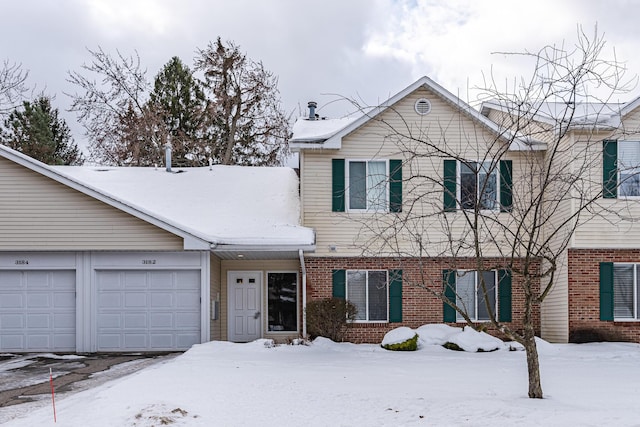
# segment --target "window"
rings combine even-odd
[[[497,188],[498,178],[497,169],[494,164],[492,171],[491,162],[468,162],[466,163],[460,162],[460,205],[462,209],[474,209],[479,202],[479,209],[490,210],[494,210],[498,208],[498,199]]]
[[[388,280],[387,271],[363,271],[347,271],[346,278],[346,299],[357,307],[356,321],[373,322],[388,322]]]
[[[458,270],[456,273],[456,305],[461,309],[465,310],[470,319],[474,321],[486,321],[490,320],[490,313],[486,301],[492,312],[495,316],[496,310],[496,296],[497,292],[496,283],[496,271],[485,271],[480,274],[476,271],[466,271]],[[485,300],[481,282],[483,277],[486,289],[487,300]],[[456,321],[464,321],[464,318],[458,313],[456,313]]]
[[[640,197],[640,141],[618,141],[618,157],[617,159],[618,165],[619,182],[618,197]]]
[[[274,332],[297,332],[298,314],[297,310],[298,306],[298,293],[297,289],[298,277],[297,273],[293,272],[267,272],[268,294],[268,330]]]
[[[638,269],[640,264],[613,264],[613,313],[615,319],[631,319],[640,320],[639,308],[640,302],[640,291],[638,283]]]
[[[471,161],[467,162],[445,159],[443,172],[444,212],[454,212],[458,209],[472,210],[477,208],[481,210],[499,210],[503,212],[510,212],[512,208],[512,160],[476,162]]]
[[[348,210],[359,210],[382,211],[387,210],[388,203],[387,194],[388,196],[387,184],[388,178],[386,161],[348,161]]]

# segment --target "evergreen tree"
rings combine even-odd
[[[194,78],[190,69],[177,57],[173,57],[156,76],[148,105],[149,110],[158,115],[159,121],[165,128],[163,133],[172,146],[174,163],[180,166],[195,166],[207,164],[209,157],[201,145],[203,130],[203,122],[206,102],[203,91],[198,81]]]
[[[59,117],[58,109],[52,108],[50,98],[42,96],[32,102],[24,101],[21,109],[17,108],[13,110],[5,121],[5,129],[2,133],[2,143],[31,157],[51,165],[81,165],[84,161],[83,157],[77,146],[73,141],[70,130],[65,121]]]

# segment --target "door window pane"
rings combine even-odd
[[[291,272],[283,273],[268,273],[268,331],[297,331],[297,273]]]

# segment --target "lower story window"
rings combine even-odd
[[[274,332],[293,332],[297,331],[297,322],[298,292],[297,288],[298,276],[296,272],[270,272],[267,274],[268,290],[268,330]]]
[[[358,271],[347,271],[346,278],[346,299],[357,307],[356,321],[373,322],[388,322],[388,276],[387,271],[374,271],[360,270]]]
[[[639,311],[640,301],[640,287],[638,283],[638,269],[640,264],[614,264],[613,273],[614,319],[640,319]]]
[[[460,308],[464,310],[472,321],[488,321],[491,317],[491,313],[496,314],[496,296],[497,292],[496,283],[496,271],[485,271],[481,272],[475,271],[458,270],[456,273],[456,305]],[[465,320],[460,313],[456,313],[456,320],[461,322]],[[486,299],[482,284],[483,278],[486,291]]]

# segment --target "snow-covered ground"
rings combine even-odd
[[[129,376],[57,400],[57,424],[53,423],[52,403],[44,400],[41,408],[7,422],[5,426],[137,426],[451,426],[640,426],[640,345],[627,343],[549,344],[539,340],[542,381],[545,400],[528,399],[525,352],[508,350],[508,345],[494,352],[450,351],[436,344],[444,338],[454,338],[461,347],[490,345],[491,338],[438,326],[420,330],[420,349],[414,352],[392,352],[375,345],[336,343],[321,338],[308,345],[272,345],[267,339],[245,344],[213,342],[195,346],[183,355],[154,365]],[[3,412],[15,409],[1,408]]]

